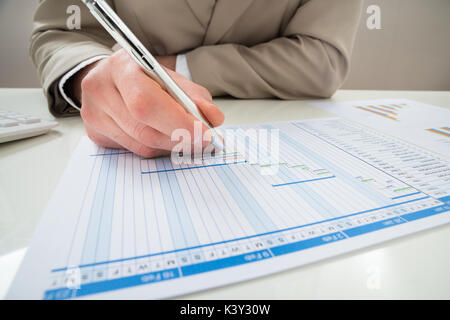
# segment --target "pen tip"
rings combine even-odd
[[[214,147],[219,151],[225,151],[225,147],[221,139],[215,136],[213,136],[211,142]]]

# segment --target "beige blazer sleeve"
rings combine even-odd
[[[50,111],[56,116],[68,116],[79,113],[67,103],[61,96],[58,89],[58,82],[62,76],[80,63],[90,58],[101,55],[109,55],[113,54],[112,47],[115,42],[99,25],[80,1],[79,6],[81,10],[81,20],[83,24],[83,28],[74,32],[67,29],[67,19],[71,16],[66,11],[75,2],[71,0],[40,0],[39,5],[34,17],[34,27],[30,42],[30,53],[32,60],[38,71],[41,83],[48,101]]]
[[[307,96],[330,97],[336,90],[340,88],[349,72],[351,55],[362,8],[362,0],[305,0],[282,31],[281,36],[270,41],[249,47],[237,44],[225,44],[200,47],[187,54],[187,59],[193,80],[209,89],[213,96],[228,95],[238,98],[266,98],[275,97],[283,99],[294,99]],[[250,21],[259,17],[247,17]]]

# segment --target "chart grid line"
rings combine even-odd
[[[210,246],[215,246],[226,243],[237,241],[244,240],[252,238],[265,236],[273,234],[311,226],[324,223],[347,218],[353,216],[376,211],[397,206],[421,200],[430,198],[429,196],[425,196],[420,198],[406,201],[400,203],[394,204],[350,214],[343,216],[336,217],[321,221],[311,223],[268,232],[253,235],[239,238],[226,240],[218,242],[208,244],[173,250],[145,255],[107,261],[88,264],[80,265],[76,267],[82,268],[94,266],[104,264],[113,263],[144,258],[161,255],[174,253],[188,250],[197,249]],[[51,271],[54,272],[63,271],[69,269],[67,266],[63,268],[57,268]]]

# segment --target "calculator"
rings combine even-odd
[[[27,138],[44,134],[50,131],[50,130],[58,125],[58,123],[54,121],[46,120],[41,119],[41,118],[24,114],[3,109],[0,109],[0,143]]]

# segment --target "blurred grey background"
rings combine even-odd
[[[353,56],[352,70],[344,86],[345,89],[404,90],[450,90],[450,0],[366,0]],[[34,68],[28,56],[28,40],[32,25],[32,16],[37,6],[38,0],[0,0],[0,87],[39,87],[39,82]],[[370,5],[378,5],[381,9],[381,30],[368,30],[366,22],[369,16],[365,10]],[[74,4],[80,1],[74,0]]]

